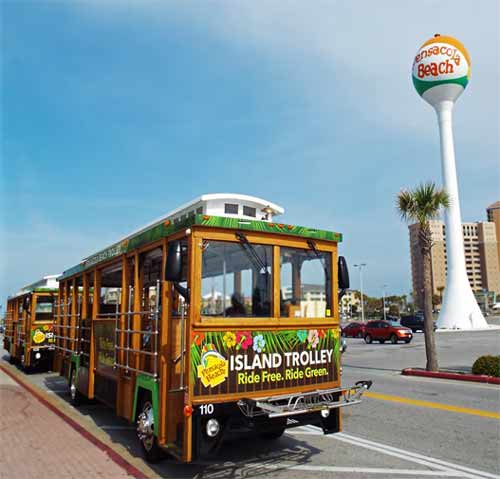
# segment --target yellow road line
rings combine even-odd
[[[476,409],[455,406],[439,403],[419,400],[396,396],[390,395],[367,391],[364,396],[376,399],[412,405],[422,407],[443,410],[458,413],[486,417],[496,419],[500,419],[500,413]]]

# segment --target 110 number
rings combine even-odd
[[[208,415],[213,414],[214,410],[214,405],[212,404],[204,404],[200,406],[200,409],[201,415]]]

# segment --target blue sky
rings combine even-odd
[[[102,0],[98,1],[2,2],[2,129],[0,215],[2,221],[0,298],[43,275],[64,271],[89,254],[190,199],[207,192],[236,192],[261,196],[286,207],[284,221],[343,232],[341,251],[350,263],[367,262],[364,281],[368,294],[381,295],[383,283],[391,293],[408,293],[411,287],[408,233],[395,211],[395,196],[400,189],[427,180],[441,181],[438,133],[433,110],[419,98],[410,81],[411,63],[419,45],[436,32],[454,35],[463,41],[472,57],[471,82],[455,108],[455,139],[463,221],[485,220],[485,206],[500,199],[499,108],[499,9],[497,1],[343,2],[249,2],[133,2]],[[352,269],[352,287],[359,287],[359,275]]]

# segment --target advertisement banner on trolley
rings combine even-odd
[[[338,380],[339,368],[340,341],[338,329],[312,329],[306,330],[250,331],[239,330],[222,332],[194,331],[191,343],[191,378],[194,394],[198,396],[221,394],[254,392],[321,384]]]

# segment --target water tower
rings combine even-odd
[[[437,34],[421,46],[414,59],[412,71],[413,83],[420,96],[435,109],[437,115],[440,135],[441,157],[443,185],[450,198],[450,206],[445,212],[447,259],[447,276],[442,307],[437,324],[440,329],[472,329],[488,327],[471,289],[466,272],[462,227],[452,129],[452,112],[454,104],[467,85],[470,75],[470,57],[462,43],[452,37]]]

